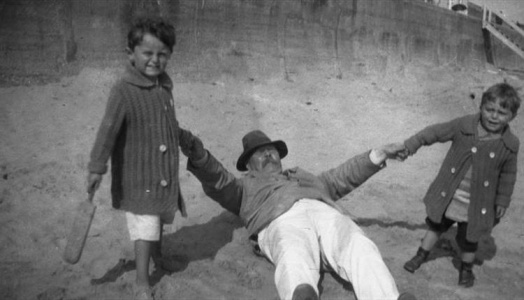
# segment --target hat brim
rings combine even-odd
[[[236,168],[240,171],[247,171],[246,163],[254,152],[261,147],[268,145],[274,145],[278,152],[281,159],[288,155],[288,150],[287,148],[286,143],[280,140],[276,140],[278,141],[274,141],[266,143],[261,144],[241,154],[237,161]]]

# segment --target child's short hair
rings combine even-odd
[[[489,88],[483,93],[481,103],[481,107],[488,102],[492,102],[500,99],[500,104],[503,108],[508,109],[512,112],[515,116],[520,106],[521,100],[516,90],[510,85],[506,83],[500,83],[494,85]]]
[[[159,18],[158,19],[144,18],[139,20],[130,28],[128,35],[128,45],[129,49],[133,50],[135,46],[139,45],[142,41],[145,34],[150,34],[154,36],[164,43],[170,49],[171,53],[176,42],[175,28],[169,23]]]

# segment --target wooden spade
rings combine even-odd
[[[96,206],[93,203],[94,192],[88,194],[88,198],[80,203],[76,209],[74,222],[69,235],[67,239],[67,243],[64,251],[63,258],[65,261],[71,264],[76,264],[79,260],[81,256],[86,240],[89,230],[96,210]]]

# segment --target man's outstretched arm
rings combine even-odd
[[[381,146],[355,156],[349,159],[338,167],[331,169],[320,174],[320,178],[324,183],[333,199],[338,200],[362,184],[368,179],[384,167],[387,159],[394,159],[401,160],[405,159],[402,155],[404,148],[403,143],[394,143]]]
[[[186,133],[185,140],[181,140],[180,144],[182,151],[188,158],[188,164],[187,169],[202,183],[203,189],[207,196],[219,203],[223,207],[233,213],[239,215],[241,205],[243,189],[240,181],[222,165],[215,157],[205,150],[202,141],[197,137]]]

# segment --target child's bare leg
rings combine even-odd
[[[421,243],[421,248],[422,248],[427,251],[430,251],[434,246],[439,239],[440,237],[440,233],[431,230],[427,230],[426,234]]]
[[[475,252],[463,252],[461,255],[461,260],[464,262],[469,263],[473,263],[475,258]]]
[[[152,242],[143,240],[135,240],[135,249],[136,271],[136,284],[142,286],[149,286],[149,260],[151,253],[151,246]]]
[[[157,242],[152,242],[151,247],[151,257],[156,265],[162,258],[161,247],[161,241],[155,241]]]
[[[174,272],[183,268],[180,262],[172,258],[168,257],[164,257],[162,253],[163,229],[163,225],[161,225],[160,230],[160,236],[159,241],[152,243],[151,256],[155,264],[155,267],[163,270],[169,272]]]
[[[163,224],[160,224],[160,233],[159,240],[154,242],[152,242],[151,249],[151,257],[153,260],[155,264],[160,266],[162,258],[162,250],[163,230]]]

